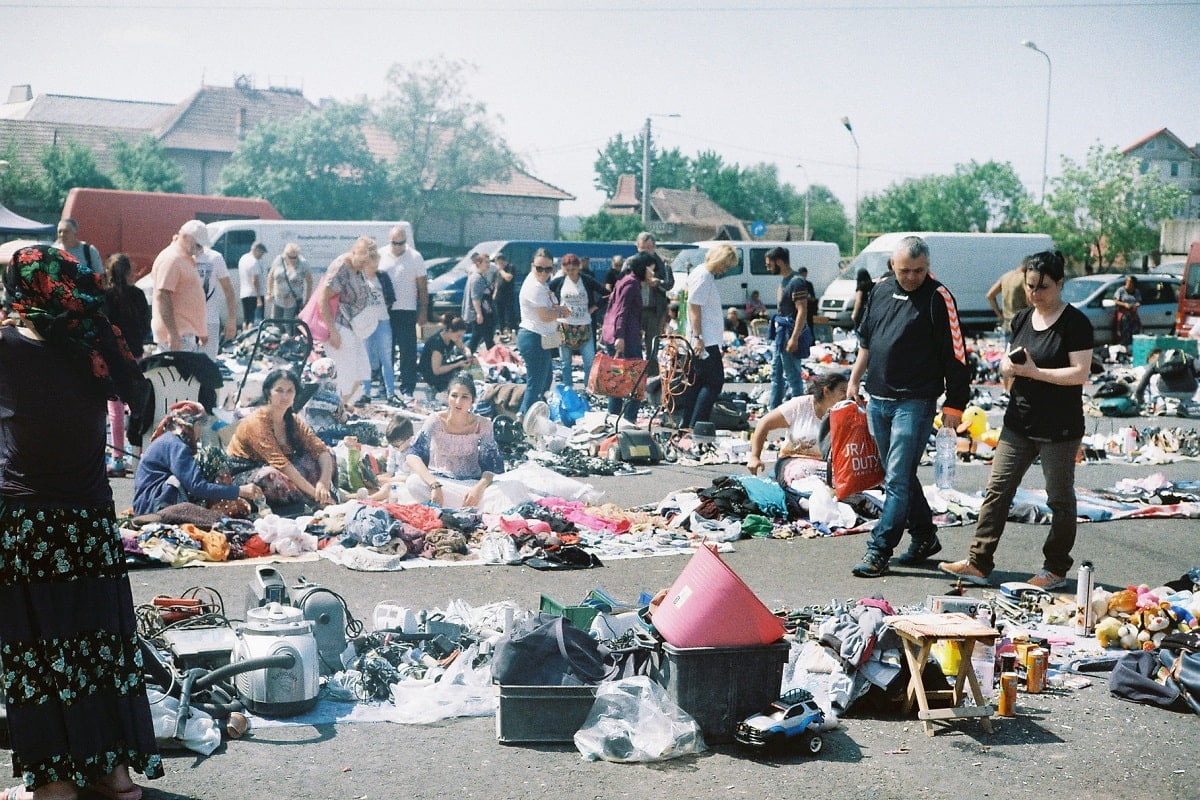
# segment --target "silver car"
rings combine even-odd
[[[1064,284],[1062,293],[1063,299],[1083,311],[1093,325],[1096,345],[1114,344],[1115,293],[1124,285],[1127,274],[1098,274],[1068,279]],[[1174,328],[1180,280],[1179,276],[1157,273],[1145,274],[1134,274],[1142,300],[1139,313],[1144,335],[1171,335]]]

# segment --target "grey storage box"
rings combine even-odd
[[[503,744],[573,744],[575,734],[583,724],[595,701],[596,686],[536,686],[498,685],[499,704],[496,716],[497,740]]]

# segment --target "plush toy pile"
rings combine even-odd
[[[1104,648],[1134,650],[1155,650],[1168,633],[1185,632],[1200,628],[1200,593],[1187,590],[1178,591],[1165,586],[1150,589],[1146,584],[1113,592],[1100,588],[1093,589],[1091,605],[1097,621],[1095,629],[1097,640]]]

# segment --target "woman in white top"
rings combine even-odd
[[[582,358],[584,380],[585,384],[591,371],[596,349],[591,317],[600,303],[601,288],[592,276],[583,271],[581,259],[577,255],[569,253],[561,258],[562,275],[553,278],[548,285],[552,294],[557,296],[570,311],[570,315],[561,322],[561,331],[563,342],[559,349],[561,364],[561,382],[568,387],[573,387],[573,354],[578,351]]]
[[[554,269],[553,257],[543,247],[535,253],[529,274],[524,281],[519,294],[520,324],[517,339],[518,350],[526,366],[526,389],[520,410],[522,415],[537,401],[543,400],[552,383],[552,357],[562,339],[558,334],[558,321],[569,317],[570,311],[566,306],[560,305],[549,289],[547,283]]]
[[[822,452],[820,440],[822,425],[832,407],[845,398],[848,379],[843,372],[829,372],[812,377],[808,384],[808,393],[791,399],[770,411],[758,421],[751,438],[750,453],[747,466],[751,474],[757,475],[764,466],[760,456],[769,434],[774,430],[785,429],[785,441],[781,449],[775,470],[776,480],[785,487],[795,480],[813,474],[824,474],[826,453]]]
[[[379,260],[367,262],[364,273],[369,290],[369,296],[366,308],[352,320],[352,327],[363,342],[367,353],[371,376],[380,373],[386,400],[393,405],[402,406],[407,404],[396,393],[392,355],[393,341],[387,302],[379,273]],[[365,404],[371,396],[372,380],[369,376],[365,382],[364,393],[360,403]]]

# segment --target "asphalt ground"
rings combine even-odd
[[[969,797],[1144,798],[1163,800],[1200,797],[1196,718],[1123,702],[1110,696],[1103,677],[1088,688],[1019,695],[1015,719],[994,718],[992,735],[972,720],[942,727],[928,738],[916,718],[851,711],[815,758],[789,752],[762,756],[722,744],[700,756],[639,766],[583,761],[573,746],[506,746],[497,743],[494,718],[455,719],[432,725],[350,724],[259,729],[203,758],[189,751],[168,751],[166,778],[147,784],[146,798],[238,798],[264,795],[289,798],[691,798],[965,798]],[[535,609],[541,592],[571,604],[598,586],[623,599],[670,585],[687,561],[683,556],[613,561],[598,569],[550,573],[519,566],[446,567],[383,573],[354,572],[325,561],[277,565],[290,584],[302,575],[343,595],[355,616],[369,622],[376,603],[386,600],[417,608],[445,607],[454,598],[476,605],[508,599]],[[880,594],[895,605],[914,604],[951,587],[934,565],[917,568],[894,567],[887,577],[867,580],[849,575],[868,541],[863,534],[813,539],[739,541],[725,559],[769,607],[797,607]],[[1160,584],[1200,564],[1196,520],[1146,519],[1080,525],[1074,557],[1095,563],[1097,583],[1113,589],[1132,583]],[[206,568],[134,570],[130,576],[136,603],[199,585],[218,590],[236,617],[254,569],[233,564]],[[627,507],[658,501],[671,490],[709,484],[714,477],[740,470],[736,465],[690,466],[653,466],[647,475],[589,479],[613,501]],[[1046,526],[1009,524],[997,556],[996,581],[1023,580],[1038,569]],[[1077,486],[1104,489],[1124,478],[1162,472],[1171,480],[1200,480],[1200,463],[1187,461],[1152,468],[1114,461],[1078,466]],[[964,558],[973,527],[944,528],[942,559]],[[957,487],[965,491],[983,489],[989,471],[986,463],[959,466]],[[1135,424],[1197,426],[1194,420],[1141,417]],[[132,481],[113,481],[118,507],[130,502]],[[1036,464],[1024,483],[1030,489],[1044,486]],[[1124,422],[1089,419],[1089,432]],[[932,467],[921,467],[923,482],[932,482]]]

